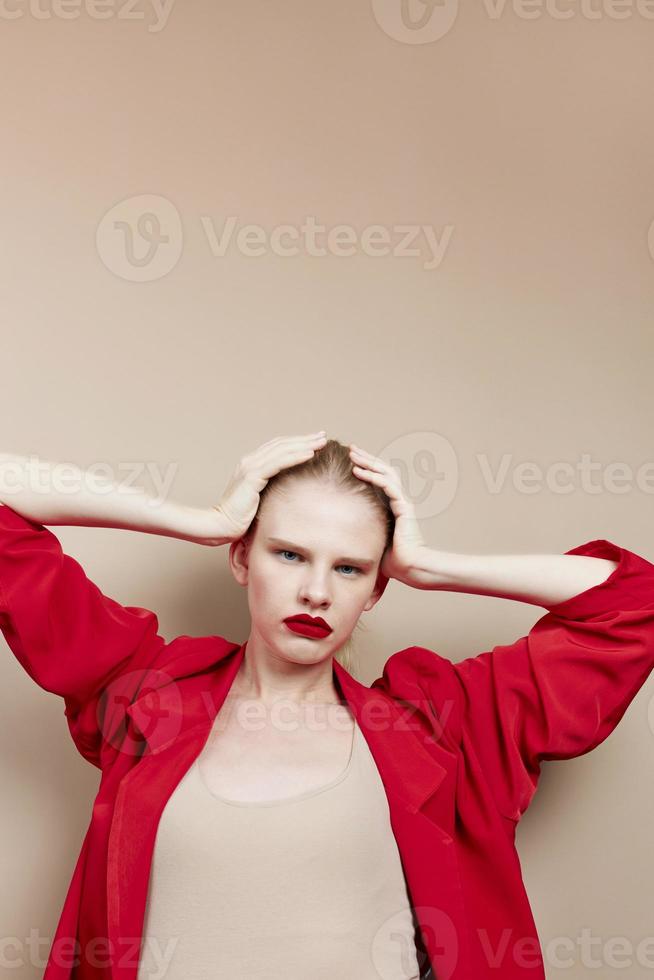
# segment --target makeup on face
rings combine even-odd
[[[312,617],[306,614],[302,614],[295,616],[287,617],[284,622],[288,628],[294,632],[307,637],[317,639],[323,638],[329,635],[332,631],[331,627],[320,617]]]

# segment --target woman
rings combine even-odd
[[[356,446],[345,447],[322,433],[273,439],[242,459],[218,505],[194,509],[167,501],[154,509],[144,497],[82,489],[75,496],[30,490],[29,468],[21,458],[3,456],[3,470],[14,477],[0,509],[0,625],[11,649],[37,684],[63,697],[68,726],[79,752],[101,770],[100,787],[45,971],[46,980],[133,980],[219,977],[408,978],[435,976],[440,980],[544,978],[542,957],[514,846],[515,828],[536,790],[542,760],[570,758],[592,750],[613,730],[654,666],[654,566],[644,558],[601,538],[559,555],[462,555],[428,548],[394,469]],[[154,612],[122,606],[99,591],[44,524],[80,524],[137,529],[214,546],[228,542],[231,573],[247,591],[252,630],[242,645],[217,636],[162,639]],[[350,638],[361,616],[377,603],[391,577],[408,586],[502,596],[548,609],[525,638],[455,663],[416,645],[394,653],[370,688],[358,682],[345,666]]]

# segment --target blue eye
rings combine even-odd
[[[355,577],[359,574],[359,570],[355,567],[350,565],[345,564],[337,567],[341,568],[352,569],[354,574],[349,574],[344,577]],[[289,550],[280,550],[275,553],[281,555],[293,555],[298,557],[297,553]]]

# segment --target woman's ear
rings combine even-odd
[[[249,539],[241,537],[230,544],[228,557],[231,571],[238,584],[245,586],[248,584]]]
[[[374,588],[372,593],[364,608],[364,611],[369,611],[379,600],[383,594],[390,579],[382,573],[380,564]]]

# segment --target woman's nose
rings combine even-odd
[[[300,592],[301,600],[308,601],[313,605],[323,605],[329,602],[329,594],[327,586],[323,583],[318,581],[312,581],[304,584]]]

